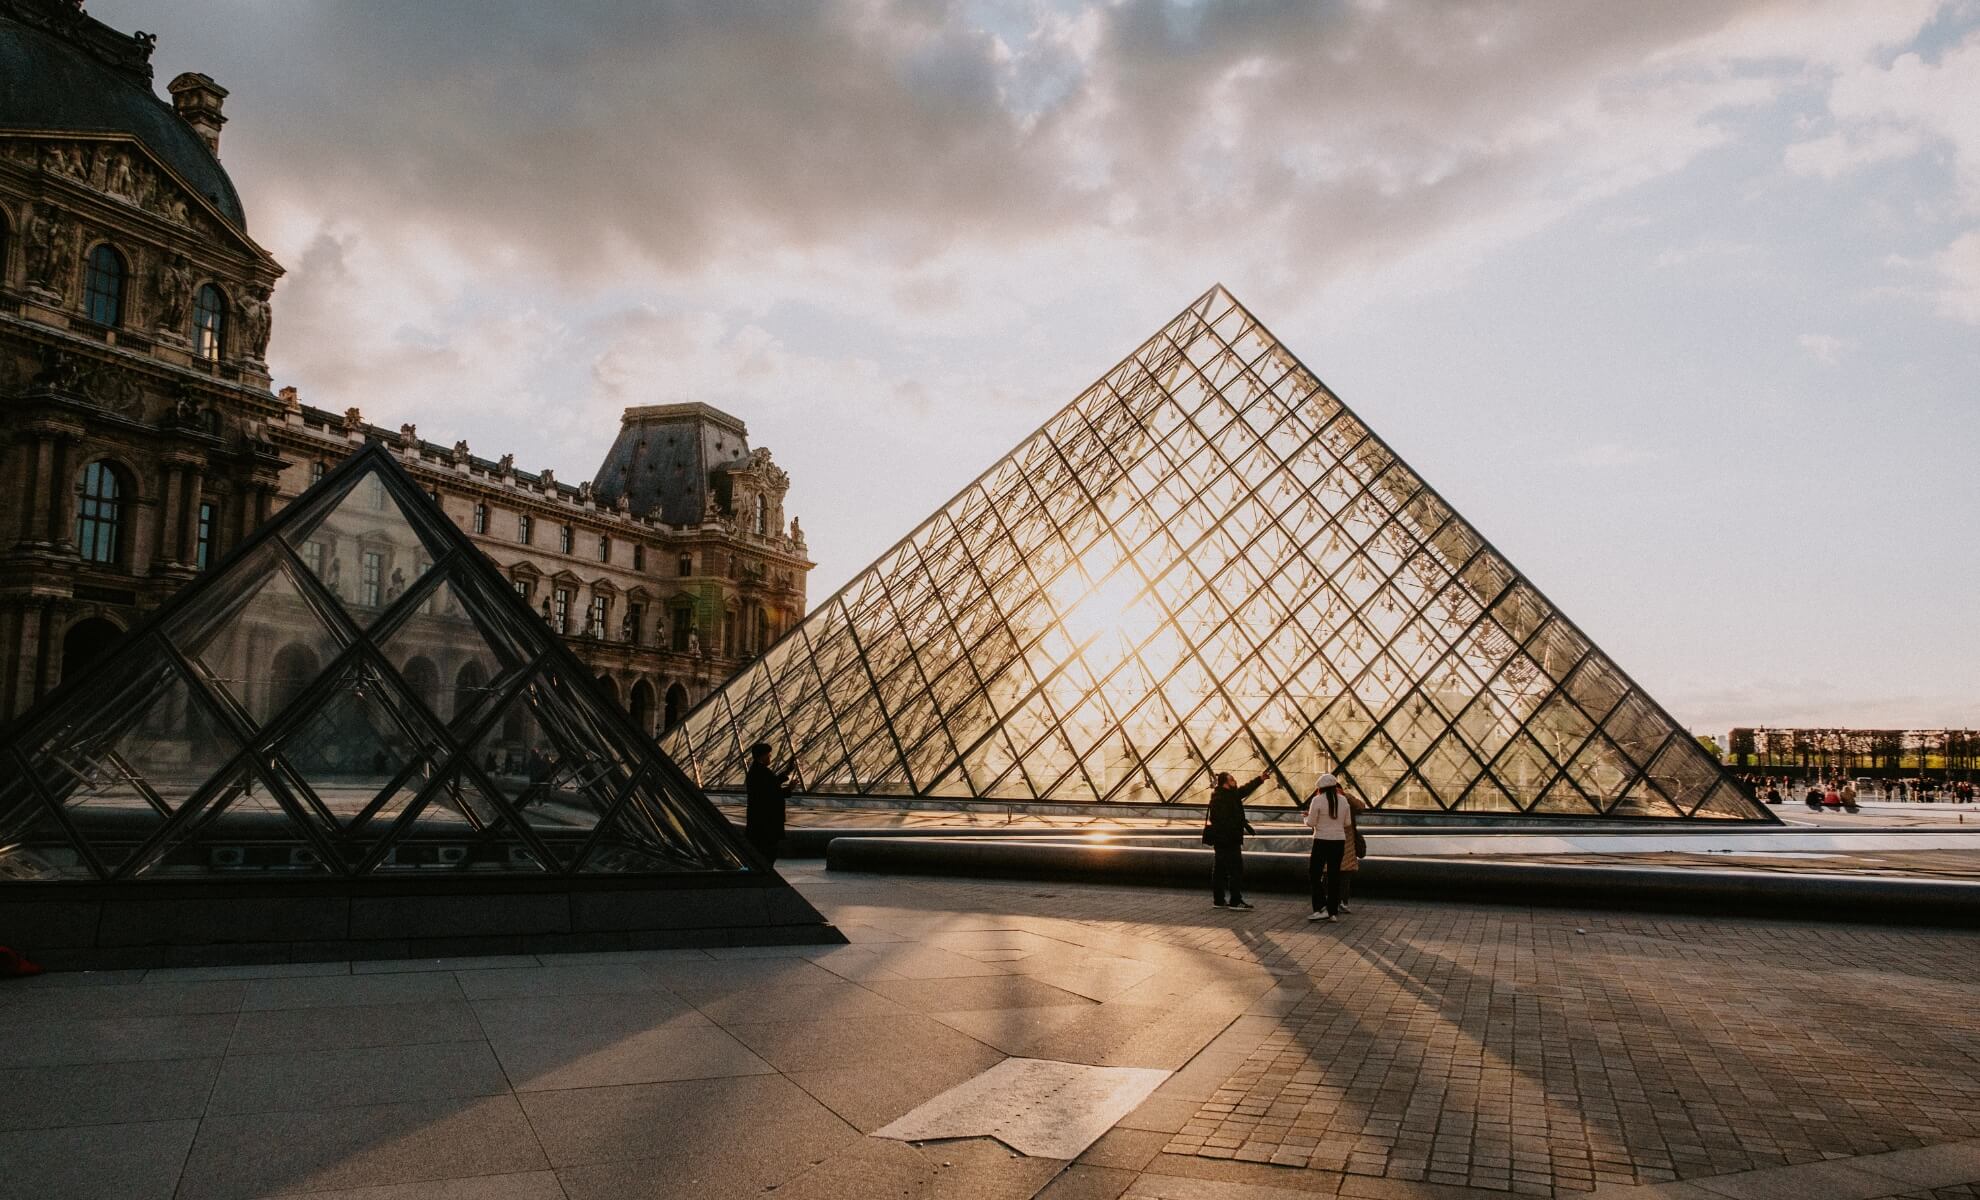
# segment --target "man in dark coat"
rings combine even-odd
[[[1213,907],[1249,910],[1253,907],[1242,896],[1242,845],[1246,833],[1256,833],[1246,817],[1243,802],[1265,779],[1263,772],[1246,784],[1240,785],[1229,772],[1219,772],[1209,805],[1204,840],[1214,848],[1213,882]],[[1226,906],[1227,886],[1229,902]]]
[[[770,744],[758,741],[751,748],[751,759],[745,782],[747,803],[746,818],[746,838],[765,859],[774,864],[777,849],[785,828],[785,800],[792,793],[788,783],[792,770],[776,771],[770,767]]]

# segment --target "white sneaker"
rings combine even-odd
[[[1235,910],[1243,910],[1248,911],[1253,910],[1254,906],[1247,902],[1237,901],[1228,905],[1229,908]]]
[[[1338,916],[1336,915],[1330,914],[1325,917],[1326,922],[1333,923],[1338,921]]]
[[[1337,907],[1337,913],[1344,914],[1350,912],[1349,906],[1344,903]]]
[[[1316,911],[1311,913],[1307,919],[1310,921],[1320,921],[1326,919],[1331,919],[1324,912]]]
[[[1213,908],[1220,909],[1228,907],[1223,901],[1213,901]]]

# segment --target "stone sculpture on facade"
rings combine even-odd
[[[186,322],[192,282],[192,271],[185,256],[180,254],[167,261],[162,259],[153,273],[153,291],[158,307],[157,328],[177,333]]]
[[[269,303],[269,289],[257,287],[240,306],[244,337],[244,357],[254,361],[263,361],[271,330],[271,311]]]
[[[23,232],[23,239],[26,245],[26,273],[29,284],[60,297],[66,292],[67,258],[66,248],[70,239],[68,223],[58,211],[47,204],[32,207]]]

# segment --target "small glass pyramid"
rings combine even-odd
[[[1222,288],[1212,289],[692,712],[664,744],[712,790],[741,787],[746,746],[763,739],[798,760],[808,793],[1130,804],[1205,803],[1213,771],[1266,772],[1286,804],[1330,769],[1377,809],[1481,814],[1772,821],[1703,750]]]
[[[297,499],[211,574],[182,592],[110,657],[23,716],[0,741],[0,881],[307,878],[487,874],[543,876],[763,871],[706,797],[601,695],[578,663],[382,448],[367,447]]]

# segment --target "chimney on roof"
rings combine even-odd
[[[217,158],[220,129],[227,119],[222,112],[222,105],[229,92],[203,73],[187,72],[175,77],[168,86],[177,115],[198,134]]]

